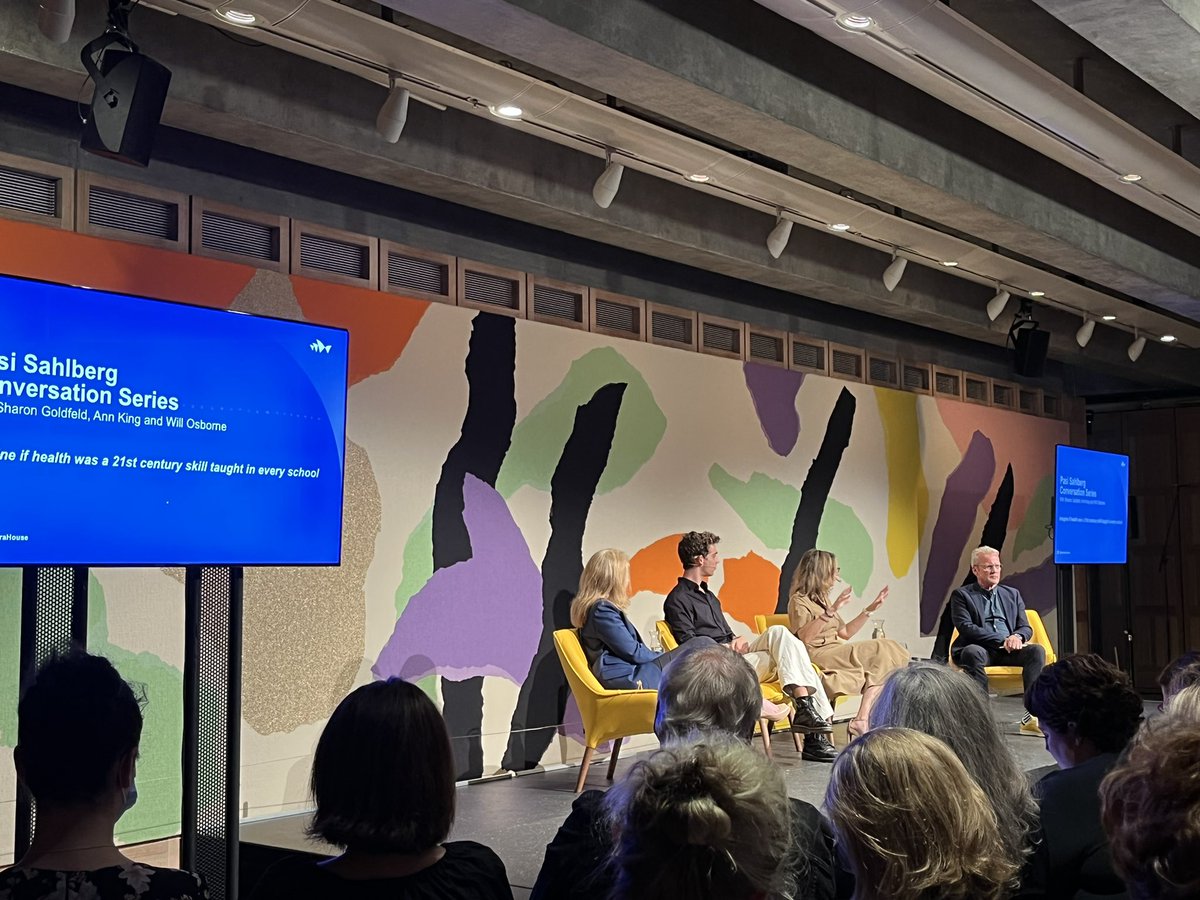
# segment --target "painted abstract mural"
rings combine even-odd
[[[837,553],[844,578],[860,599],[890,585],[890,598],[877,618],[916,655],[928,655],[949,593],[965,578],[970,549],[982,541],[1001,549],[1007,577],[1039,611],[1055,606],[1049,530],[1054,445],[1068,441],[1067,423],[710,356],[13,223],[0,223],[0,271],[347,327],[352,332],[343,565],[335,569],[246,570],[242,796],[248,816],[304,807],[311,754],[325,719],[346,691],[370,679],[397,676],[418,682],[444,709],[462,778],[532,767],[579,756],[579,723],[552,645],[552,631],[567,625],[570,602],[586,557],[603,547],[620,547],[632,556],[633,621],[648,636],[680,569],[674,545],[690,529],[718,532],[725,561],[713,583],[736,630],[748,634],[755,615],[784,609],[788,581],[801,553],[814,545]],[[91,641],[144,687],[159,716],[148,725],[143,753],[157,787],[124,822],[128,840],[170,833],[176,825],[182,597],[178,573],[167,570],[107,570],[94,573]],[[10,749],[15,739],[15,666],[0,666],[0,745]],[[0,571],[0,607],[15,612],[20,578]],[[12,783],[0,781],[0,809],[11,809]]]

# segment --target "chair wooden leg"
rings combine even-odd
[[[798,753],[802,752],[802,746],[800,736],[793,730],[791,734],[795,748]],[[789,727],[794,723],[794,711],[789,713],[788,719]]]
[[[767,758],[772,758],[770,742],[771,724],[769,720],[765,718],[759,719],[760,731],[764,752]]]
[[[607,772],[607,780],[611,781],[613,780],[623,740],[623,738],[617,738],[614,743]]]
[[[585,782],[589,767],[596,749],[592,747],[587,747],[581,765],[580,770],[575,789],[575,793],[580,793]]]

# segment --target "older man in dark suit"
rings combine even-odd
[[[982,546],[972,552],[971,565],[977,582],[956,589],[950,597],[951,617],[959,633],[951,650],[954,661],[988,693],[988,685],[984,667],[991,665],[1021,666],[1024,686],[1027,690],[1045,666],[1045,650],[1040,645],[1028,643],[1033,635],[1026,615],[1024,602],[1019,590],[1000,583],[1002,569],[998,551],[990,547]]]

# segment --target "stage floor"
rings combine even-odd
[[[517,899],[527,897],[539,871],[546,846],[570,810],[578,768],[571,767],[459,787],[457,819],[451,838],[473,840],[492,847],[504,862]],[[773,738],[772,750],[776,764],[782,769],[790,795],[820,806],[828,781],[831,765],[800,760],[789,736],[780,733]],[[243,822],[239,831],[243,842],[315,853],[336,853],[334,849],[308,840],[303,836],[309,814],[301,813]],[[1031,770],[1054,765],[1040,737],[1020,734],[1017,723],[1024,710],[1019,696],[992,699],[993,713],[1022,769]],[[586,788],[606,788],[605,775],[607,764],[596,761],[590,769]],[[639,755],[634,753],[627,761],[623,756],[618,765],[618,778]],[[834,738],[838,747],[845,744],[844,724]],[[242,885],[243,896],[253,886]]]

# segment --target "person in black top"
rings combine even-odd
[[[107,659],[77,651],[47,660],[18,704],[18,743],[13,753],[18,777],[36,800],[36,829],[29,849],[14,866],[0,873],[0,896],[8,900],[46,900],[68,897],[101,900],[206,900],[208,893],[202,876],[190,872],[135,863],[116,848],[113,831],[118,818],[136,801],[135,771],[143,720],[138,698]]]
[[[722,645],[698,648],[667,666],[659,689],[655,733],[664,744],[685,743],[708,734],[729,733],[749,743],[758,718],[761,694],[755,674],[741,657]],[[612,893],[615,874],[610,864],[613,847],[612,831],[604,809],[604,793],[593,789],[577,796],[571,812],[548,847],[530,899],[536,900],[608,900]],[[832,900],[835,896],[835,854],[830,830],[816,808],[802,800],[790,799],[788,813],[792,838],[788,866],[796,900]]]
[[[837,755],[826,735],[833,730],[829,724],[833,711],[804,644],[784,626],[772,626],[751,641],[731,633],[718,599],[706,584],[720,563],[719,536],[706,532],[688,532],[679,541],[678,552],[684,572],[664,601],[664,617],[677,643],[682,644],[697,636],[708,637],[744,656],[763,682],[778,680],[795,704],[794,729],[806,735],[802,755],[804,759],[831,762]]]
[[[504,865],[491,849],[469,841],[444,843],[453,821],[455,806],[453,756],[445,725],[436,707],[418,687],[396,678],[361,686],[346,697],[332,714],[319,740],[313,762],[311,787],[316,807],[309,834],[345,849],[341,856],[318,862],[308,858],[285,860],[268,869],[252,893],[253,900],[349,900],[387,896],[388,900],[511,900],[512,894]]]

